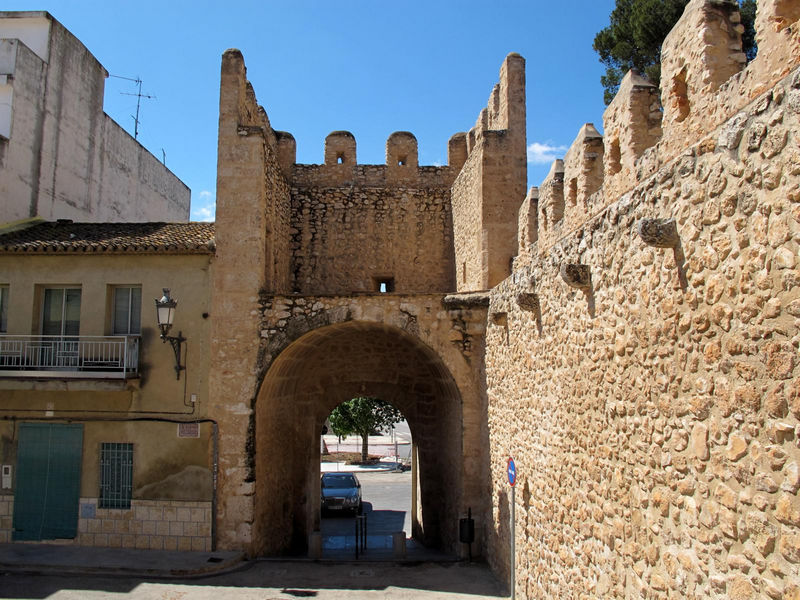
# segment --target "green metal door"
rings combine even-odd
[[[34,540],[72,538],[76,537],[78,520],[83,425],[73,424],[21,423],[19,432],[17,476],[14,505],[13,526],[13,540]]]

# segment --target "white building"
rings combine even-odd
[[[108,73],[86,47],[47,12],[0,12],[0,223],[40,216],[48,220],[64,219],[98,222],[133,221],[157,221],[184,222],[189,219],[190,189],[103,111],[104,85]]]

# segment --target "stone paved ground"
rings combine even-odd
[[[503,598],[502,587],[484,565],[460,563],[432,563],[413,565],[362,563],[321,564],[309,562],[254,561],[233,572],[195,579],[159,581],[124,577],[3,574],[0,578],[0,598],[47,598],[54,600],[134,599],[139,600],[183,600],[226,599],[257,600],[292,599],[307,597],[322,600],[354,600],[383,598],[391,600],[422,599],[462,599]]]

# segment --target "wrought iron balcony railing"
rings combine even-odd
[[[0,378],[79,378],[124,379],[138,377],[139,336],[44,336],[0,335]]]

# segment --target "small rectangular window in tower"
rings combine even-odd
[[[395,287],[394,282],[394,278],[390,277],[380,277],[375,279],[376,290],[380,293],[389,293],[394,292]]]
[[[98,508],[121,509],[130,509],[132,490],[132,481],[133,443],[101,443],[100,460],[100,494]]]

